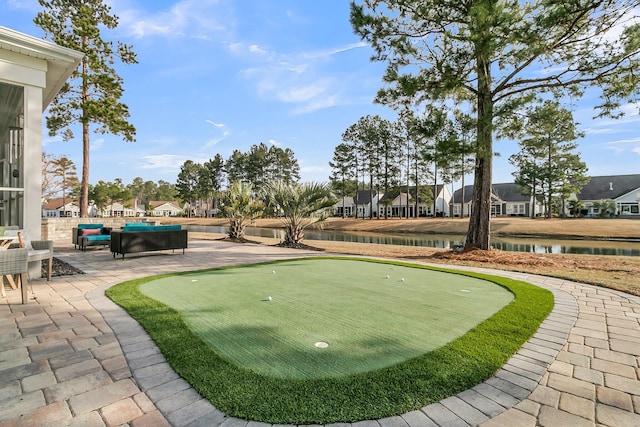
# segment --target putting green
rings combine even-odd
[[[173,308],[181,314],[191,329],[222,357],[239,366],[270,376],[284,378],[321,378],[341,376],[383,368],[418,356],[440,347],[464,334],[513,300],[513,294],[495,283],[462,275],[374,262],[320,258],[197,272],[167,277],[145,283],[139,288],[144,294]],[[315,345],[320,342],[328,344],[324,349]]]

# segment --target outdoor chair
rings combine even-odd
[[[0,250],[0,275],[2,282],[2,295],[5,296],[4,285],[4,280],[6,276],[10,285],[15,289],[18,284],[21,289],[22,304],[27,304],[28,262],[28,250],[25,248],[18,248],[16,249],[6,249]],[[19,275],[14,283],[13,278],[15,275]]]
[[[23,230],[5,230],[5,236],[16,235],[18,239],[18,243],[12,243],[9,248],[26,248],[28,251],[28,262],[47,260],[47,281],[51,281],[54,253],[52,240],[30,240],[27,233]]]

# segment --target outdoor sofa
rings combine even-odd
[[[126,224],[121,230],[111,230],[110,248],[114,258],[118,255],[122,255],[123,259],[126,253],[136,253],[150,251],[154,251],[182,249],[183,255],[188,244],[188,235],[187,230],[183,230],[180,225],[159,225],[155,226],[141,223]]]

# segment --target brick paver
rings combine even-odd
[[[268,424],[228,417],[202,398],[170,368],[144,330],[123,311],[104,296],[104,289],[123,280],[164,272],[185,271],[217,266],[296,257],[316,254],[258,245],[234,245],[230,243],[192,240],[186,255],[176,254],[130,257],[114,260],[107,250],[75,251],[63,242],[56,244],[57,256],[85,271],[85,275],[54,278],[51,282],[36,280],[32,281],[35,297],[26,305],[18,304],[20,297],[17,292],[9,292],[0,302],[0,422],[1,426],[58,425],[106,426],[127,424],[132,427],[175,426],[273,427]],[[335,423],[331,427],[350,427],[510,426],[581,425],[595,426],[640,425],[640,299],[623,293],[558,279],[509,272],[450,266],[524,280],[552,290],[556,301],[554,311],[530,341],[491,379],[459,394],[412,412],[378,420],[364,420],[353,424]]]

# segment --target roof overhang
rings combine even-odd
[[[47,62],[46,82],[46,86],[43,90],[43,101],[42,110],[46,108],[75,69],[76,70],[84,54],[80,52],[40,39],[0,26],[0,49],[10,51],[18,54],[43,60]]]

